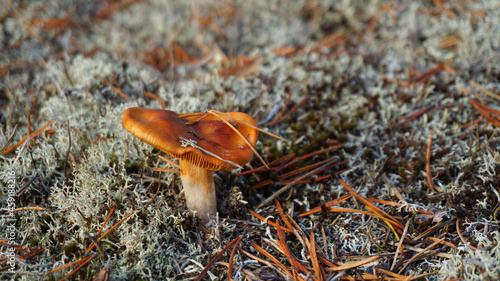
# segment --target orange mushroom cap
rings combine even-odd
[[[216,116],[204,113],[186,114],[180,115],[172,111],[164,110],[156,110],[138,107],[126,109],[122,116],[122,122],[126,130],[145,142],[177,158],[188,161],[207,170],[221,171],[232,170],[250,161],[253,155],[253,151],[239,135],[231,128]],[[247,139],[251,145],[255,146],[258,136],[258,131],[250,126],[258,126],[252,117],[247,114],[239,112],[232,112],[222,114],[226,120]]]

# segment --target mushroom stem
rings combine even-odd
[[[187,207],[191,210],[195,212],[196,216],[202,219],[206,224],[211,216],[215,216],[217,210],[216,206],[217,204],[216,200],[215,187],[212,171],[197,166],[185,160],[179,159],[181,180],[183,185]]]

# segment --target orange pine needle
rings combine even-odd
[[[470,101],[469,101],[473,107],[477,110],[494,125],[498,127],[500,127],[500,111],[487,106],[474,99],[470,99]]]
[[[280,262],[273,256],[255,243],[253,242],[251,242],[251,246],[257,250],[259,252],[265,256],[269,259],[276,265],[282,269],[290,278],[293,278],[293,274],[289,271],[287,267],[285,266]]]
[[[121,96],[123,98],[129,100],[130,98],[129,96],[125,94],[122,90],[117,87],[116,87],[99,75],[96,76],[106,85],[110,87],[117,92],[117,94]]]
[[[112,227],[99,238],[96,240],[99,242],[104,238],[112,231],[137,211],[135,210],[132,212]],[[87,251],[87,253],[91,251],[95,246],[95,245],[93,242],[89,247]]]
[[[55,120],[51,120],[44,126],[38,130],[26,136],[20,141],[16,144],[4,150],[2,154],[4,155],[9,153],[13,151],[19,146],[21,145],[29,138],[31,139],[37,136],[43,132],[46,128],[52,124]]]
[[[90,256],[88,257],[83,259],[83,260],[75,269],[65,276],[58,281],[61,281],[68,280],[68,278],[75,274],[77,272],[91,261],[94,257],[95,256]]]
[[[44,274],[41,275],[44,276],[45,276],[58,271],[68,268],[74,265],[80,264],[84,262],[92,256],[90,256],[85,258],[84,258],[80,260],[69,263],[58,267]]]
[[[294,228],[290,223],[286,217],[282,208],[278,200],[276,199],[275,198],[275,203],[278,209],[280,215],[283,220],[289,229],[294,229]]]
[[[257,218],[262,221],[266,221],[266,219],[264,217],[249,209],[248,210],[249,212]],[[294,233],[294,231],[293,229],[289,229],[284,227],[280,228],[284,231],[291,233]],[[267,220],[267,224],[272,225],[270,226],[276,227],[276,223],[273,222],[269,220]]]
[[[299,215],[298,216],[298,217],[302,217],[306,216],[320,212],[324,209],[327,210],[331,207],[339,204],[347,200],[353,196],[351,194],[347,194],[347,195],[342,196],[326,203],[321,205],[322,206],[316,207]]]
[[[209,262],[200,274],[199,274],[195,280],[196,281],[201,281],[202,279],[210,269],[225,252],[233,245],[239,243],[239,241],[243,238],[239,237],[229,243]]]
[[[12,212],[28,210],[37,210],[41,211],[46,210],[46,209],[42,207],[38,207],[32,206],[34,207],[23,207],[14,209],[6,212],[6,214],[8,214]]]
[[[341,184],[353,195],[361,201],[365,205],[370,207],[377,212],[381,214],[389,220],[393,221],[396,225],[394,225],[402,230],[405,227],[394,218],[373,204],[357,193],[349,186],[343,181],[340,179],[338,179]]]
[[[152,93],[152,92],[147,91],[146,90],[145,95],[148,97],[152,98],[160,103],[160,104],[162,108],[163,109],[167,108],[166,107],[165,103],[157,96]]]
[[[105,220],[101,226],[99,230],[96,235],[97,236],[99,236],[103,229],[106,224],[110,218],[113,212],[114,212],[115,206],[116,205],[114,205],[109,212],[109,213]]]

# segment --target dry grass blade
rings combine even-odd
[[[234,244],[229,260],[228,269],[228,277],[229,281],[233,281],[232,274],[232,267],[235,253],[238,245],[242,239],[242,237],[238,237],[237,239],[238,239]]]
[[[302,217],[317,213],[323,211],[323,210],[328,211],[328,209],[345,201],[352,197],[351,193],[346,195],[342,196],[326,203],[325,203],[318,207],[316,207],[299,215],[298,216],[298,217]]]
[[[377,256],[373,256],[359,261],[348,264],[341,265],[336,267],[327,268],[326,270],[329,271],[340,271],[349,269],[357,267],[371,262],[374,261],[379,258],[378,254]]]
[[[262,216],[255,212],[249,209],[248,211],[257,218],[262,221],[266,221],[266,219]],[[294,231],[295,230],[283,227],[281,229],[284,231],[291,233],[294,233]],[[269,220],[267,220],[267,224],[272,225],[270,226],[276,227],[277,225],[277,224]]]
[[[393,260],[390,270],[393,270],[396,264],[398,256],[401,250],[401,254],[403,254],[403,242],[405,238],[407,232],[411,221],[409,220],[408,220],[403,231],[403,233],[401,236],[401,238],[397,246]]]
[[[233,245],[239,243],[239,241],[243,238],[239,237],[229,243],[212,259],[206,266],[203,270],[197,277],[195,280],[196,281],[201,281],[202,279],[222,255],[223,254]]]
[[[31,134],[30,134],[26,136],[20,141],[16,144],[6,149],[2,152],[3,155],[7,154],[13,151],[19,146],[23,144],[29,137],[30,139],[35,137],[42,133],[46,128],[52,124],[55,120],[51,120],[44,126]]]

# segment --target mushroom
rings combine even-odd
[[[217,214],[215,188],[212,171],[225,171],[239,168],[251,160],[258,137],[258,128],[252,117],[247,114],[239,112],[223,113],[211,110],[201,113],[178,114],[172,111],[164,110],[154,110],[145,108],[136,107],[126,109],[122,116],[122,122],[126,130],[145,142],[179,159],[180,173],[187,207],[206,223],[210,217]]]

